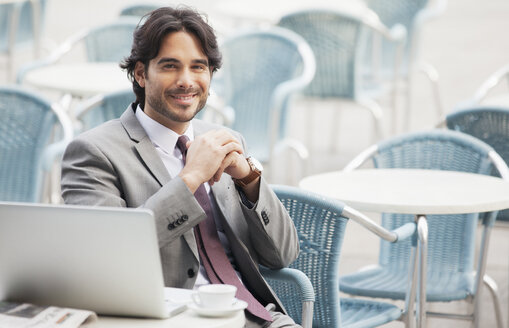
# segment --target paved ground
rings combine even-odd
[[[509,40],[505,35],[509,29],[509,2],[502,0],[479,1],[475,0],[450,0],[447,11],[443,16],[427,25],[423,31],[420,52],[420,57],[434,65],[440,74],[440,89],[446,111],[450,111],[460,102],[469,98],[484,79],[497,69],[508,62]],[[343,114],[340,137],[332,137],[329,130],[322,127],[321,123],[330,120],[331,111],[328,105],[316,111],[316,119],[312,122],[307,121],[302,111],[307,107],[301,103],[293,112],[290,135],[302,140],[311,123],[315,128],[311,131],[320,131],[320,135],[315,134],[306,142],[315,156],[307,167],[307,174],[341,168],[356,154],[371,143],[369,137],[371,128],[363,114],[348,107]],[[105,1],[94,0],[80,1],[50,0],[47,16],[45,37],[57,43],[61,42],[68,36],[82,28],[114,20],[122,7],[134,1],[115,0]],[[494,278],[500,289],[499,295],[503,303],[504,320],[507,321],[509,277],[508,273],[509,261],[509,224],[497,226],[494,230],[488,261],[488,274]],[[354,271],[366,264],[375,263],[377,256],[378,240],[352,222],[348,229],[343,254],[341,270],[345,274]],[[434,126],[439,120],[432,103],[431,90],[424,76],[418,75],[415,80],[415,91],[412,101],[413,111],[411,123],[407,130],[425,129]],[[214,12],[215,1],[195,0],[187,3],[209,13],[212,24],[223,30],[231,25],[229,21],[222,19]],[[482,327],[494,327],[493,306],[486,292],[483,298]],[[429,327],[465,327],[469,324],[456,321],[430,320]],[[463,312],[467,306],[461,305],[440,304],[432,308],[451,307]],[[273,182],[294,183],[298,178],[291,180],[278,176]],[[17,66],[30,58],[27,54],[20,54],[16,63]],[[391,323],[386,327],[400,327],[402,323]],[[0,74],[0,82],[6,82],[5,74]],[[332,144],[334,152],[330,151]],[[389,133],[387,124],[385,128]]]

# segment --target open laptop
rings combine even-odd
[[[166,304],[162,272],[154,218],[150,210],[136,209],[54,205],[0,202],[0,300],[23,302],[91,310],[99,314],[161,318],[165,318],[176,312],[170,313]]]

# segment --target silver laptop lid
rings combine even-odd
[[[154,218],[150,210],[137,209],[52,205],[0,202],[0,300],[22,301],[38,304],[87,309],[102,314],[167,318],[164,301],[164,286]]]

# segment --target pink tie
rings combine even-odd
[[[194,229],[201,261],[204,266],[211,283],[221,283],[233,285],[237,287],[237,298],[246,301],[248,304],[247,310],[255,316],[270,322],[272,321],[271,315],[247,289],[241,282],[227,257],[227,256],[218,236],[211,205],[209,197],[203,184],[201,184],[194,194],[198,202],[204,210],[207,216],[207,219],[198,224]],[[186,144],[189,139],[185,135],[181,135],[177,142],[177,146],[180,150],[183,156],[183,160],[185,164],[187,148]]]

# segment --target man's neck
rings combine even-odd
[[[188,129],[190,122],[191,121],[184,122],[180,122],[174,121],[161,114],[156,111],[145,108],[144,110],[143,110],[146,115],[155,121],[166,127],[170,129],[179,135],[182,135]]]

